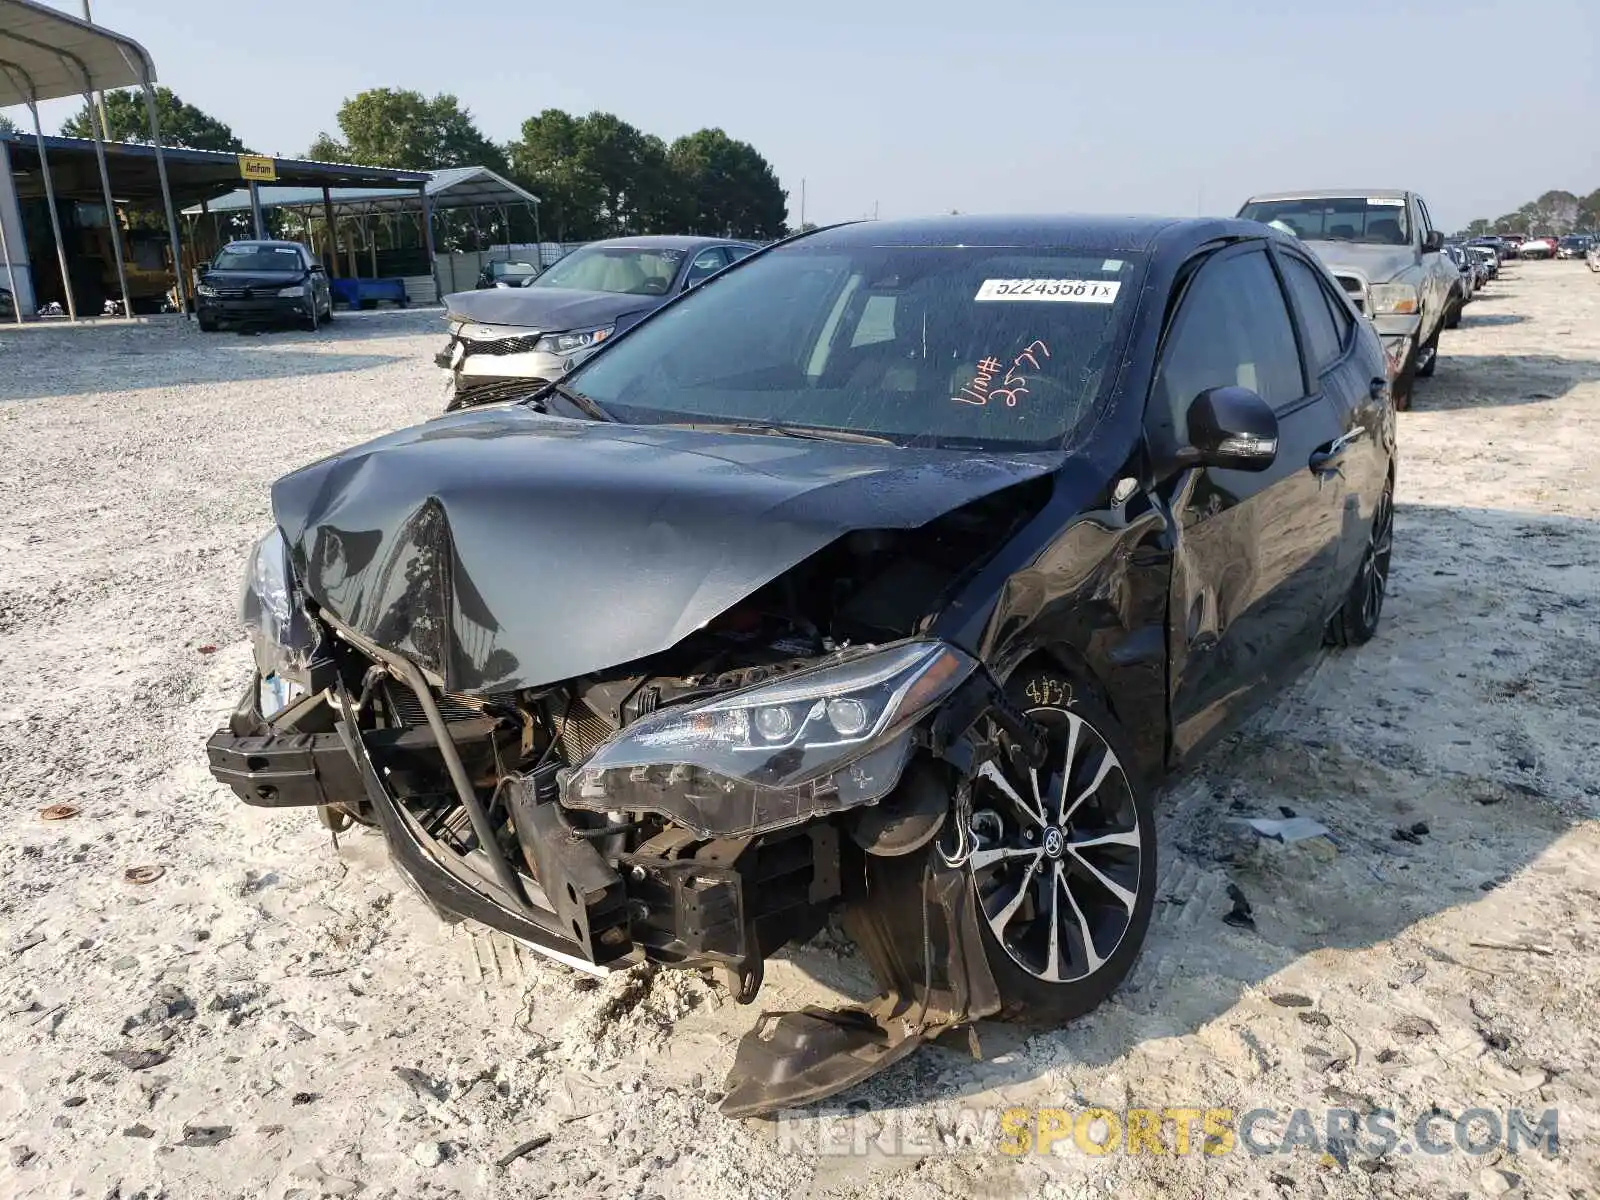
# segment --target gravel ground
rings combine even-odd
[[[1357,652],[1326,656],[1279,703],[1163,796],[1161,900],[1144,958],[1116,998],[1087,1019],[1045,1035],[983,1025],[980,1062],[964,1046],[927,1048],[847,1098],[857,1106],[773,1123],[724,1121],[714,1109],[735,1042],[755,1016],[683,974],[581,977],[468,924],[444,925],[398,879],[375,833],[330,838],[306,813],[248,810],[208,778],[201,744],[234,702],[249,660],[233,615],[244,549],[268,524],[268,484],[295,465],[439,410],[436,314],[343,318],[319,334],[203,337],[176,322],[0,332],[0,1091],[0,1195],[22,1197],[617,1196],[934,1198],[949,1195],[1533,1196],[1580,1200],[1600,1177],[1600,689],[1600,280],[1577,263],[1516,264],[1468,313],[1402,425],[1394,584],[1380,637]],[[1336,1152],[1087,1155],[1066,1138],[1049,1154],[1004,1154],[995,1124],[1004,1108],[1311,1108],[1395,1109],[1401,1129],[1436,1106],[1441,1138],[1466,1109],[1559,1109],[1560,1154]],[[827,936],[772,963],[761,1002],[772,1009],[861,991],[860,961]],[[1287,848],[1240,837],[1231,815],[1277,816],[1281,805],[1326,824],[1331,836]],[[1224,924],[1232,884],[1251,900],[1254,928]],[[501,1157],[540,1134],[550,1139],[502,1167]],[[61,803],[78,813],[52,823],[40,811]]]

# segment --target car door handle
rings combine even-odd
[[[1344,456],[1349,447],[1366,435],[1366,427],[1358,426],[1320,447],[1311,454],[1309,463],[1310,469],[1319,474],[1326,474],[1339,471]]]

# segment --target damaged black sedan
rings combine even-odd
[[[253,551],[242,604],[258,668],[235,713],[207,745],[213,774],[251,805],[317,807],[329,826],[377,825],[402,872],[445,914],[476,918],[568,963],[599,971],[643,960],[714,972],[741,1002],[756,998],[766,958],[836,917],[872,966],[882,994],[859,1008],[768,1014],[740,1048],[724,1109],[764,1113],[842,1090],[946,1030],[999,1014],[1058,1023],[1089,1011],[1127,975],[1147,931],[1157,879],[1151,790],[1269,697],[1322,645],[1365,642],[1378,626],[1390,560],[1395,423],[1381,346],[1325,271],[1290,238],[1250,221],[948,218],[835,226],[760,251],[612,340],[563,381],[519,403],[462,412],[384,437],[287,475],[272,489],[276,526]]]

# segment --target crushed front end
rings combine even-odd
[[[776,580],[668,649],[634,662],[540,687],[457,692],[421,656],[389,647],[427,645],[425,619],[381,646],[305,594],[283,537],[275,530],[253,551],[241,608],[255,646],[256,674],[227,725],[207,743],[211,772],[249,805],[316,807],[336,832],[352,821],[381,828],[397,866],[443,916],[474,918],[578,969],[603,970],[643,961],[711,971],[739,1002],[755,999],[766,958],[787,943],[811,938],[835,910],[872,965],[884,992],[871,1008],[786,1014],[742,1049],[725,1108],[741,1115],[826,1096],[881,1068],[940,1031],[997,1011],[964,872],[940,850],[943,827],[962,828],[959,803],[976,765],[999,750],[994,730],[1009,727],[1012,746],[1027,744],[1028,731],[981,666],[959,648],[911,632],[893,637],[884,597],[866,586],[839,610],[890,637],[838,643],[796,608],[796,591],[838,589],[848,545],[832,546],[805,570]],[[886,563],[904,549],[866,539]],[[970,547],[948,547],[952,574]]]

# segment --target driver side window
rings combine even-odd
[[[686,288],[702,281],[722,268],[726,263],[720,250],[714,248],[703,251],[695,257],[685,277],[684,287]]]
[[[1198,393],[1215,387],[1238,386],[1253,390],[1277,411],[1299,401],[1306,393],[1296,340],[1279,283],[1264,250],[1256,249],[1203,263],[1183,297],[1167,337],[1150,396],[1149,413],[1153,425],[1169,433],[1174,447],[1187,444],[1187,412]]]

